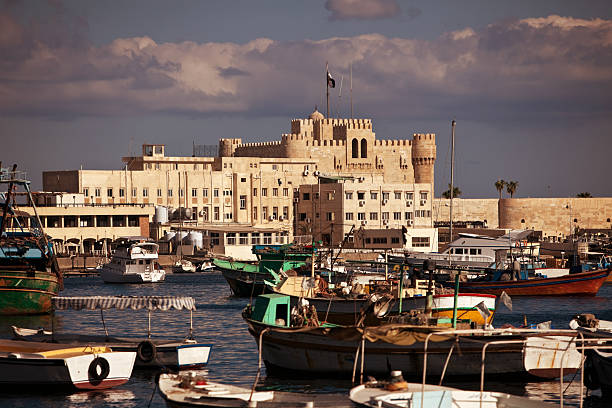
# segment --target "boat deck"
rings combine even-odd
[[[0,340],[0,352],[7,353],[7,354],[14,353],[27,354],[39,356],[43,358],[67,358],[87,354],[94,354],[110,352],[110,348],[102,346],[77,346],[61,344],[31,342],[27,341],[4,340]]]

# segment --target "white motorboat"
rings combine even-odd
[[[103,389],[125,384],[130,378],[136,357],[136,352],[124,352],[112,351],[109,347],[87,346],[30,342],[11,340],[0,340],[0,386],[44,386],[74,388],[82,390]]]
[[[196,272],[196,268],[194,264],[190,261],[186,259],[180,259],[173,265],[172,270],[173,273],[194,273]]]
[[[110,262],[101,267],[100,272],[101,278],[107,283],[134,283],[159,282],[165,280],[165,272],[158,263],[158,252],[159,246],[152,242],[129,242],[117,248]]]
[[[557,406],[552,404],[505,393],[495,392],[466,391],[454,388],[426,384],[412,383],[403,383],[402,390],[390,391],[380,384],[362,384],[350,390],[349,397],[353,402],[360,406],[376,408],[380,407],[395,408],[421,407],[426,408],[495,408],[499,407],[512,408],[540,408]]]
[[[94,345],[102,347],[110,347],[116,351],[129,351],[136,354],[136,367],[165,367],[179,369],[187,369],[204,367],[208,363],[213,344],[199,343],[193,339],[192,332],[191,317],[188,336],[182,340],[175,340],[155,338],[151,338],[151,311],[167,311],[173,308],[178,310],[186,309],[193,313],[195,309],[195,300],[191,297],[155,296],[95,296],[91,297],[52,297],[53,310],[100,310],[106,335],[95,335],[63,333],[56,333],[42,329],[38,330],[24,328],[12,327],[14,336],[18,339],[39,342],[56,342],[75,345]],[[108,333],[108,329],[104,323],[104,311],[109,309],[130,310],[148,309],[149,315],[149,325],[146,337],[137,338],[129,337],[111,337]]]

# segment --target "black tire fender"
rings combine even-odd
[[[107,378],[110,372],[110,365],[108,361],[103,357],[95,357],[91,362],[89,366],[88,373],[91,379],[95,381],[101,381]]]
[[[145,341],[140,342],[137,348],[137,357],[143,362],[148,363],[155,360],[157,353],[156,346],[152,342],[148,340],[143,340]]]

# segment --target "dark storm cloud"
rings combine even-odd
[[[325,6],[326,9],[332,12],[329,20],[369,20],[382,19],[394,17],[400,14],[401,10],[396,0],[327,0]],[[414,12],[413,8],[410,9]]]
[[[464,118],[485,121],[548,121],[560,116],[584,120],[609,117],[612,109],[612,22],[608,20],[584,20],[558,16],[497,22],[477,31],[469,28],[447,33],[431,41],[389,37],[373,34],[350,37],[284,42],[258,38],[245,44],[180,42],[159,44],[147,37],[119,38],[107,45],[95,46],[72,41],[44,41],[38,37],[40,32],[22,24],[6,11],[0,17],[0,50],[8,56],[0,62],[0,113],[38,116],[42,112],[65,116],[71,109],[74,115],[126,115],[145,112],[187,113],[195,116],[222,112],[249,115],[298,113],[324,102],[326,60],[338,84],[344,79],[344,90],[348,84],[349,64],[353,66],[353,87],[355,99],[372,117],[426,119],[444,117],[451,112]],[[339,103],[335,92],[332,104]]]

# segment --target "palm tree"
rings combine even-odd
[[[506,189],[509,194],[511,199],[517,188],[519,183],[516,181],[510,181],[506,183]]]
[[[578,198],[592,198],[592,197],[591,193],[587,192],[581,192],[583,193],[579,193],[575,196]]]
[[[502,179],[499,180],[495,182],[495,187],[497,190],[499,194],[499,197],[501,200],[502,196],[502,192],[507,183]]]
[[[453,187],[453,198],[457,198],[458,197],[462,194],[461,190],[457,187]],[[451,186],[449,182],[449,189],[446,191],[442,193],[442,196],[447,199],[450,199],[451,194],[450,193],[450,188]]]

